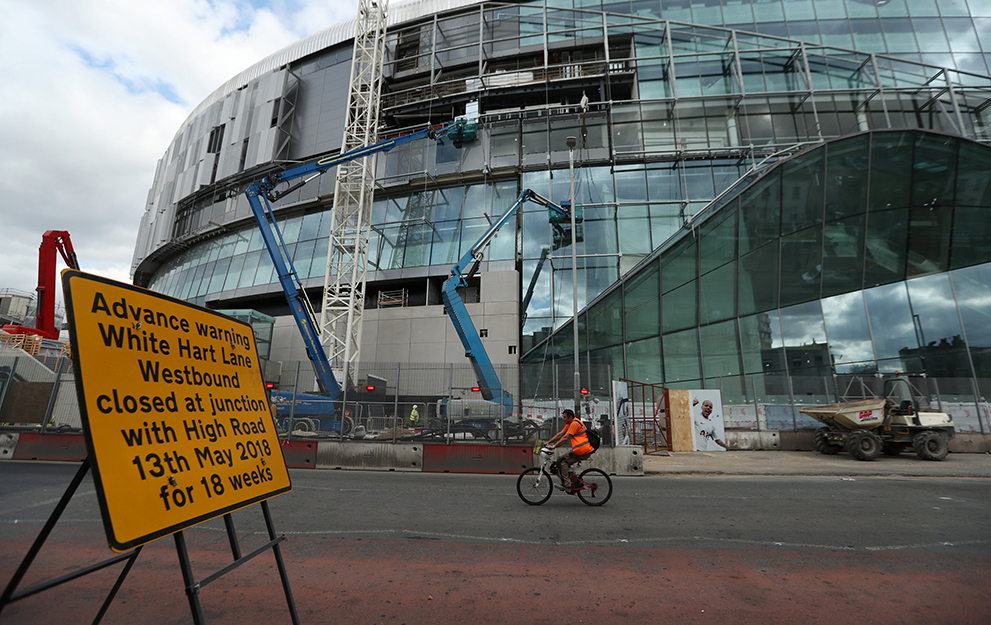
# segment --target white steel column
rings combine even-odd
[[[339,165],[335,187],[324,288],[320,317],[321,340],[332,366],[345,370],[341,385],[346,386],[359,357],[370,229],[370,219],[375,178],[375,156],[370,156]],[[355,28],[354,48],[346,120],[341,153],[376,143],[384,54],[388,0],[359,0],[359,11]]]

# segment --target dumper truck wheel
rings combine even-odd
[[[819,428],[814,435],[814,441],[816,449],[821,453],[827,455],[834,455],[838,453],[842,450],[841,446],[829,442],[828,437],[829,428]]]
[[[851,433],[848,437],[846,446],[849,453],[859,460],[866,461],[873,461],[881,454],[882,443],[880,439],[875,433],[869,431],[859,430]]]
[[[930,430],[918,433],[913,439],[913,447],[919,458],[926,460],[937,461],[943,460],[948,455],[948,441],[945,435],[940,432]]]

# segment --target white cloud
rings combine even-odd
[[[43,0],[36,2],[0,0],[0,10],[7,26],[0,40],[0,80],[6,94],[0,103],[0,287],[32,292],[36,286],[38,246],[46,230],[68,230],[83,270],[127,282],[138,227],[157,163],[188,114],[210,93],[238,73],[276,51],[312,33],[354,16],[358,0],[271,0],[266,2],[241,0]]]

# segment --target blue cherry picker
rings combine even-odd
[[[504,389],[467,310],[464,302],[457,289],[466,286],[477,271],[486,248],[499,231],[524,203],[529,201],[546,207],[553,232],[553,250],[583,240],[582,210],[580,206],[575,209],[576,232],[573,238],[570,230],[572,206],[570,200],[557,204],[533,191],[526,188],[510,208],[502,214],[451,269],[450,274],[443,286],[442,295],[445,309],[455,328],[479,381],[478,389],[483,399],[498,406],[498,416],[500,421],[515,411],[513,395]],[[525,302],[529,302],[540,269],[550,250],[545,247],[529,288]],[[489,430],[486,424],[475,423],[469,425],[472,429]],[[448,403],[442,400],[439,404],[439,411],[443,418]]]
[[[271,202],[275,201],[338,165],[360,158],[389,151],[400,145],[426,138],[441,142],[446,138],[452,141],[456,147],[475,138],[478,126],[463,119],[458,119],[453,123],[441,128],[434,126],[320,159],[311,163],[272,173],[247,188],[245,193],[267,249],[270,255],[291,312],[303,339],[307,355],[313,364],[321,395],[295,394],[297,413],[302,415],[323,416],[336,412],[333,408],[327,409],[326,404],[338,401],[342,395],[342,390],[335,376],[319,338],[313,312],[304,291],[272,211]],[[293,393],[274,391],[273,396],[280,414],[289,415],[287,406],[292,405]],[[331,430],[342,430],[342,420],[330,422]]]

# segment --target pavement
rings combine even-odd
[[[991,453],[951,453],[942,461],[927,461],[907,453],[893,457],[883,455],[874,461],[860,461],[845,453],[832,456],[806,451],[726,451],[722,452],[671,452],[666,455],[644,455],[644,475],[714,475],[880,477],[928,477],[991,478]]]

